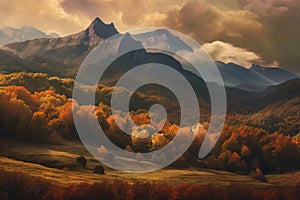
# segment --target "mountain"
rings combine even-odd
[[[50,75],[57,75],[61,74],[61,70],[66,69],[61,64],[52,60],[46,59],[23,59],[13,54],[13,52],[2,49],[0,49],[0,73],[4,73],[21,72],[25,71],[26,72],[37,72],[46,73]]]
[[[104,41],[98,49],[93,52],[97,52],[96,53],[90,64],[88,60],[85,66],[88,66],[88,71],[97,70],[103,61],[113,56],[122,55],[113,61],[103,74],[100,83],[108,86],[112,86],[116,84],[119,79],[123,75],[130,70],[138,66],[150,63],[155,63],[164,65],[169,66],[177,71],[184,76],[191,84],[195,89],[197,95],[203,97],[202,100],[204,99],[207,100],[207,87],[203,80],[196,75],[190,71],[184,69],[180,62],[175,59],[171,56],[163,53],[158,52],[150,52],[145,49],[140,41],[136,40],[133,35],[128,33],[122,34],[115,35],[114,39]],[[174,82],[179,81],[168,74],[163,73],[163,71],[159,69],[157,65],[151,65],[146,68],[141,70],[135,75],[138,77],[143,77],[143,75],[148,74],[147,70],[157,73],[155,74],[158,79],[164,79],[168,78]],[[85,81],[94,80],[100,77],[86,77],[86,74],[84,74]],[[131,50],[132,49],[138,49],[134,51],[123,54],[123,52],[127,52],[129,46]],[[161,95],[168,92],[159,89]],[[139,81],[134,77],[132,77],[131,81]],[[89,76],[97,76],[97,74],[92,74]],[[142,79],[147,79],[147,76]],[[179,84],[178,87],[182,87]]]
[[[264,78],[265,79],[270,81],[271,83],[272,81],[272,85],[276,85],[287,81],[292,79],[299,78],[299,76],[297,75],[282,69],[273,67],[262,67],[258,65],[252,65],[251,69],[249,70]]]
[[[300,79],[296,78],[280,84],[278,85],[270,86],[263,91],[257,92],[244,91],[234,88],[227,88],[228,105],[231,111],[246,113],[251,113],[256,112],[264,108],[269,105],[275,104],[280,107],[280,103],[284,102],[288,100],[296,99],[300,100]],[[274,112],[274,109],[269,109],[270,112]]]
[[[273,85],[277,85],[285,82],[292,79],[300,78],[298,75],[289,72],[279,68],[263,67],[258,65],[254,65],[249,69],[247,69],[234,63],[229,63],[215,62],[218,68],[224,81],[225,86],[250,91],[262,91],[268,87]],[[183,50],[188,51],[194,51],[194,49],[188,45],[186,43],[166,29],[157,29],[157,30],[145,33],[133,35],[134,39],[142,41],[143,46],[147,46],[151,45],[159,49],[163,48],[169,50],[175,51],[175,52]],[[207,74],[212,77],[209,78],[213,80],[215,75],[210,72],[210,70],[207,70]],[[184,68],[188,70],[192,68],[182,63]]]
[[[292,79],[300,78],[298,75],[291,73],[279,68],[274,68],[262,67],[257,65],[253,65],[250,69],[247,69],[234,63],[227,63],[227,64],[220,62],[215,62],[220,72],[223,79],[225,85],[229,87],[252,91],[261,91],[272,85],[277,85],[285,82]]]
[[[100,44],[105,46],[105,50],[101,56],[106,56],[110,53],[115,54],[122,49],[133,45],[138,47],[142,50],[116,61],[113,68],[114,72],[119,71],[122,73],[134,64],[143,63],[150,60],[156,60],[155,56],[162,58],[162,54],[149,54],[154,51],[149,51],[143,47],[150,45],[159,48],[171,49],[177,51],[183,50],[192,52],[194,49],[170,31],[165,29],[158,29],[154,31],[132,35],[128,34],[119,34],[113,23],[105,24],[101,19],[97,18],[85,30],[65,37],[57,38],[40,38],[27,41],[8,44],[3,48],[12,52],[15,56],[6,57],[7,51],[0,51],[0,58],[3,57],[2,66],[0,64],[0,71],[4,71],[11,72],[20,70],[34,72],[44,72],[50,75],[65,77],[74,77],[80,65],[90,51]],[[294,78],[299,78],[299,76],[278,68],[265,68],[254,64],[249,70],[234,63],[229,63],[215,62],[224,80],[225,86],[250,91],[261,91],[270,86],[282,83]],[[173,61],[165,57],[163,58],[169,61],[163,61],[166,65]],[[189,66],[181,63],[183,69],[189,70]],[[106,40],[112,36],[116,37],[112,40]],[[212,80],[214,80],[214,74],[210,74]],[[150,57],[146,58],[146,51]],[[117,77],[110,77],[111,79]]]
[[[12,43],[4,46],[4,48],[11,50],[16,55],[22,59],[26,60],[32,63],[36,63],[38,65],[48,65],[48,67],[58,69],[50,75],[67,76],[74,76],[77,70],[81,63],[89,52],[96,46],[101,43],[106,39],[118,33],[113,24],[106,24],[97,17],[90,25],[87,29],[81,32],[64,37],[56,38],[40,38],[23,42]]]
[[[0,28],[0,46],[15,42],[20,42],[28,40],[30,40],[38,38],[52,38],[61,37],[56,33],[52,33],[48,35],[45,33],[33,27],[24,25],[20,28],[6,27]]]
[[[270,86],[280,84],[292,79],[300,78],[298,75],[289,72],[279,68],[269,67],[262,67],[258,65],[254,65],[249,69],[247,69],[234,63],[229,63],[215,62],[222,76],[224,83],[227,87],[237,88],[250,91],[261,91],[265,89]],[[133,35],[134,39],[142,41],[143,46],[151,45],[159,49],[162,48],[169,50],[171,49],[176,52],[182,50],[191,51],[195,50],[192,48],[179,38],[172,34],[169,30],[165,29],[157,29],[157,30],[150,32]],[[214,74],[210,74],[208,69],[208,73],[211,77],[209,78],[213,79]],[[183,66],[185,69],[189,69],[191,67]]]
[[[0,68],[2,73],[5,72],[18,72],[23,71],[26,69],[26,65],[29,64],[25,62],[27,61],[21,59],[13,54],[12,52],[3,50],[0,49]]]
[[[149,32],[138,34],[133,35],[134,39],[141,41],[142,41],[143,46],[147,46],[150,45],[155,47],[158,49],[162,49],[171,50],[176,52],[182,50],[193,51],[193,49],[183,41],[179,38],[166,29],[157,29],[157,30],[150,32]]]

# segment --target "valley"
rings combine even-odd
[[[215,81],[217,76],[204,66],[210,81],[206,83],[201,75],[196,73],[191,64],[184,60],[160,51],[156,52],[145,48],[150,44],[156,47],[176,51],[195,52],[199,50],[185,42],[169,29],[158,29],[150,32],[133,34],[120,32],[113,23],[106,23],[97,17],[84,30],[61,37],[56,34],[47,34],[32,27],[22,27],[18,29],[7,27],[0,30],[0,66],[0,200],[13,199],[118,199],[122,200],[141,199],[261,199],[300,199],[300,75],[279,67],[266,67],[254,62],[251,68],[231,62],[213,61],[223,80],[226,92],[227,116],[222,131],[209,136],[206,134],[213,117],[223,117],[218,115],[212,117],[211,110],[212,105],[207,85],[217,90],[223,84]],[[140,87],[132,94],[129,104],[129,115],[125,117],[121,110],[116,116],[112,115],[111,100],[114,90],[117,97],[130,94],[127,88],[114,86],[122,76],[137,66],[149,63],[156,63],[169,66],[183,76],[192,87],[198,100],[201,115],[193,125],[194,139],[189,148],[170,166],[154,172],[142,174],[121,172],[107,167],[90,154],[82,144],[73,117],[89,123],[95,118],[110,141],[123,150],[134,153],[141,158],[142,153],[155,151],[170,144],[180,129],[180,103],[172,91],[154,84]],[[81,85],[75,90],[84,97],[89,96],[94,86],[96,90],[94,105],[87,104],[73,97],[75,78],[82,63],[92,50],[98,47],[105,47],[97,59],[116,55],[128,47],[135,47],[139,50],[128,52],[112,62],[109,68],[105,70],[99,82],[93,85]],[[117,117],[127,126],[138,125],[142,127],[150,124],[149,109],[156,104],[161,104],[168,113],[166,121],[159,121],[151,124],[150,128],[154,129],[164,123],[160,130],[151,135],[149,130],[130,128],[131,135],[124,132],[115,121]],[[199,159],[198,152],[207,136],[212,144],[216,144],[210,153],[203,159]],[[99,154],[118,162],[121,157],[116,157],[103,146],[94,146]],[[164,74],[157,69],[157,76],[163,79],[169,78],[179,87],[178,80],[168,74]],[[180,133],[180,140],[183,145],[188,136],[186,129]],[[102,70],[104,66],[99,61],[98,65],[87,65]],[[166,154],[161,154],[157,159],[167,159]],[[183,106],[191,112],[191,104]],[[145,139],[139,135],[148,135]],[[92,77],[87,77],[87,83]],[[220,134],[219,139],[214,135]],[[87,127],[94,125],[87,123]]]

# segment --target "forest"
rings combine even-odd
[[[199,160],[197,156],[209,123],[209,117],[204,118],[198,124],[194,142],[184,155],[174,163],[174,167],[179,166],[220,169],[242,174],[247,174],[258,169],[265,173],[284,172],[300,169],[300,99],[300,95],[293,98],[279,100],[255,112],[244,113],[229,110],[221,137],[213,150],[205,159]],[[4,74],[0,75],[0,136],[16,140],[27,141],[35,143],[44,143],[59,144],[64,140],[79,140],[73,120],[72,106],[73,102],[79,115],[81,109],[91,109],[91,106],[79,106],[71,96],[74,80],[55,77],[50,77],[45,74],[20,72],[22,73]],[[165,123],[162,130],[149,138],[138,138],[138,134],[144,134],[137,130],[130,136],[124,133],[118,128],[112,115],[108,100],[113,88],[99,85],[97,97],[105,101],[98,101],[94,107],[98,120],[109,139],[121,148],[128,151],[141,152],[154,151],[168,144],[177,133],[179,128],[175,121],[170,120]],[[149,117],[146,109],[131,110],[131,117],[135,123],[140,125],[149,124]],[[153,104],[151,101],[144,102],[138,98],[139,103]],[[160,97],[153,95],[153,102]],[[142,98],[144,94],[137,95]]]

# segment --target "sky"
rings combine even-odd
[[[113,22],[118,30],[123,32],[133,28],[151,26],[164,27],[179,31],[190,36],[204,46],[214,59],[226,62],[232,61],[247,67],[253,63],[268,66],[279,66],[290,71],[300,74],[300,0],[295,0],[18,0],[14,1],[0,1],[0,27],[7,26],[19,27],[23,25],[30,25],[48,33],[56,32],[63,36],[80,31],[86,28],[94,18],[99,17],[106,23]]]

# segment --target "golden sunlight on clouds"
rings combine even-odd
[[[256,54],[252,52],[242,48],[236,47],[228,43],[226,43],[219,41],[215,41],[211,43],[207,43],[202,46],[211,56],[213,59],[217,61],[221,61],[225,63],[233,62],[239,65],[244,67],[249,68],[254,64],[264,64],[261,58]],[[270,65],[274,66],[274,62]]]
[[[60,1],[56,0],[20,0],[16,1],[0,1],[0,13],[2,19],[5,19],[0,21],[0,26],[8,26],[19,27],[25,24],[33,26],[42,30],[46,32],[57,32],[61,34],[68,34],[73,32],[78,31],[84,27],[88,24],[90,20],[88,17],[73,15],[65,11],[60,5]]]

